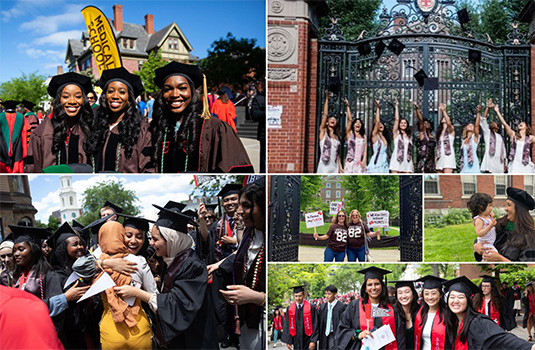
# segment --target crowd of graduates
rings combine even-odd
[[[52,173],[75,172],[91,173],[104,172],[137,173],[163,173],[192,172],[215,173],[250,173],[254,171],[246,151],[237,134],[234,119],[236,114],[228,111],[235,106],[228,100],[227,91],[221,89],[218,100],[210,99],[206,86],[206,79],[199,67],[175,62],[171,62],[155,71],[154,82],[159,89],[153,96],[150,123],[146,110],[140,106],[140,96],[144,90],[141,78],[122,67],[103,71],[97,86],[103,90],[98,100],[89,77],[71,72],[54,76],[46,89],[52,100],[52,112],[46,117],[38,118],[32,111],[35,106],[31,102],[24,100],[22,114],[17,109],[19,101],[1,101],[4,110],[0,112],[0,173]],[[265,104],[251,94],[249,114],[261,122],[265,117]]]
[[[159,211],[156,221],[126,214],[119,206],[106,200],[100,211],[100,218],[85,227],[73,220],[72,226],[65,221],[53,234],[49,229],[10,224],[11,234],[0,243],[2,266],[0,277],[2,298],[0,312],[1,337],[0,349],[26,348],[107,349],[217,349],[228,346],[231,338],[244,349],[260,349],[264,343],[264,306],[266,301],[265,260],[265,178],[261,177],[243,187],[238,184],[227,184],[218,192],[222,209],[217,216],[213,206],[201,204],[196,211],[184,211],[186,204],[170,201],[164,206],[153,204]],[[55,337],[51,337],[47,325],[53,324]],[[20,334],[34,334],[27,338]],[[22,305],[16,302],[25,299]]]
[[[276,308],[271,323],[274,347],[279,339],[290,349],[368,349],[367,343],[381,327],[386,326],[392,334],[394,340],[381,345],[380,349],[479,349],[535,349],[533,345],[509,332],[517,326],[515,318],[520,312],[524,312],[523,327],[528,329],[530,342],[535,315],[535,290],[532,282],[528,282],[523,292],[517,281],[512,288],[505,283],[500,285],[497,278],[484,274],[478,287],[465,276],[446,280],[429,274],[416,280],[390,281],[396,287],[388,287],[386,277],[391,271],[373,266],[358,271],[364,275],[364,281],[359,293],[355,292],[338,295],[334,284],[324,288],[324,297],[308,301],[305,297],[305,285],[293,287],[293,301],[286,309]]]

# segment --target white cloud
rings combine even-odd
[[[35,216],[36,220],[39,220],[44,223],[48,223],[48,218],[54,210],[59,210],[60,206],[59,199],[59,189],[55,191],[50,192],[39,201],[32,201],[33,206],[38,210]]]
[[[81,13],[82,6],[78,5],[68,5],[64,13],[52,16],[39,16],[33,17],[31,21],[22,23],[19,28],[24,31],[33,31],[42,34],[48,34],[56,32],[62,27],[67,27],[80,24],[84,22],[83,16]]]
[[[66,47],[67,43],[68,43],[68,39],[79,39],[81,36],[81,31],[77,30],[73,30],[69,31],[63,31],[54,33],[37,39],[33,41],[34,44],[39,45],[46,45]]]
[[[46,57],[53,60],[59,60],[63,61],[65,56],[65,55],[64,51],[52,50],[42,50],[33,48],[25,49],[25,53],[30,57],[35,59],[38,58],[42,57]]]
[[[1,16],[2,22],[8,22],[13,19],[20,17],[24,15],[28,16],[29,10],[34,10],[44,6],[48,8],[61,3],[66,0],[49,0],[45,1],[41,0],[17,0],[11,9],[0,12]],[[5,5],[8,1],[3,1]]]

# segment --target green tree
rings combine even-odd
[[[80,72],[80,74],[88,77],[91,79],[91,83],[93,87],[96,85],[97,80],[94,75],[93,73],[93,69],[92,68],[88,68],[85,70]]]
[[[455,274],[455,270],[459,268],[457,264],[422,264],[416,271],[422,276],[431,275],[444,278],[449,279],[457,277]]]
[[[371,211],[388,210],[391,218],[399,216],[399,176],[379,175],[381,176],[346,176],[342,178],[342,185],[347,191],[344,198],[346,211],[357,209],[364,216],[366,212]]]
[[[121,181],[117,182],[109,180],[107,181],[99,182],[95,185],[86,189],[83,194],[84,198],[82,204],[84,214],[78,220],[81,224],[86,225],[96,220],[100,217],[100,211],[106,200],[107,200],[115,204],[124,209],[123,213],[131,215],[136,215],[140,213],[139,208],[134,204],[138,199],[134,191],[125,189]]]
[[[208,56],[201,61],[200,65],[207,79],[209,86],[214,86],[223,83],[231,85],[235,88],[241,87],[245,81],[244,77],[248,72],[250,68],[255,68],[259,78],[265,76],[265,49],[256,46],[256,39],[236,38],[229,32],[225,38],[221,38],[213,42],[208,52]]]
[[[35,72],[29,74],[23,73],[21,77],[15,78],[1,84],[0,85],[0,95],[4,101],[7,100],[12,100],[21,101],[25,99],[39,105],[39,103],[47,98],[47,87],[44,83],[46,79],[45,76],[38,75],[36,70]]]
[[[305,176],[301,176],[300,197],[300,209],[305,212],[317,210],[322,210],[324,211],[329,209],[329,205],[322,201],[321,197],[319,195],[320,190],[324,187],[322,176],[316,175],[307,175]]]
[[[207,176],[210,180],[203,182],[199,183],[199,185],[193,189],[190,195],[214,196],[217,195],[224,185],[228,183],[243,184],[245,177],[244,175],[219,175],[217,176]],[[195,183],[194,179],[190,180],[190,185]]]
[[[331,24],[331,18],[338,18],[337,26],[341,29],[346,40],[356,40],[363,30],[370,31],[377,23],[377,17],[381,6],[382,0],[361,0],[357,1],[353,0],[327,0],[327,4],[330,10],[329,15],[320,18],[321,34],[324,35]]]
[[[510,19],[504,9],[504,2],[500,0],[485,0],[482,5],[481,20],[481,29],[483,32],[488,34],[495,43],[504,43],[506,39],[507,35],[510,30]]]
[[[132,72],[140,76],[144,86],[145,92],[156,92],[160,89],[154,84],[153,79],[155,75],[155,70],[168,64],[169,62],[162,58],[161,49],[157,51],[150,52],[147,62],[144,62],[140,70]]]
[[[57,216],[50,215],[48,219],[48,227],[50,228],[54,231],[56,231],[60,225],[61,221],[60,218],[56,217]]]

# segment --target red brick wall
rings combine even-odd
[[[127,69],[130,72],[137,71],[139,70],[138,59],[125,59],[124,56],[122,60],[123,66],[123,67]]]
[[[314,171],[314,145],[316,132],[314,123],[316,111],[317,57],[317,44],[311,33],[310,23],[305,21],[269,20],[268,25],[298,25],[298,64],[294,65],[269,63],[269,67],[276,68],[298,68],[297,81],[268,81],[268,98],[269,104],[274,106],[283,105],[283,112],[281,117],[282,129],[269,129],[268,138],[269,145],[268,152],[268,172],[275,173],[298,173]],[[291,92],[290,88],[295,85],[297,88],[296,92]],[[295,164],[293,170],[288,167],[291,163]]]

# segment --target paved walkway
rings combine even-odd
[[[255,171],[255,173],[259,173],[260,171],[260,143],[258,140],[249,138],[240,138],[241,141],[245,148],[250,160],[251,161]]]
[[[299,246],[299,262],[323,262],[324,256],[324,252],[325,248],[321,247],[316,248],[314,247],[307,247]],[[397,249],[371,249],[370,252],[372,258],[374,262],[380,263],[385,262],[400,262],[400,251]],[[345,260],[347,263],[347,256]]]

